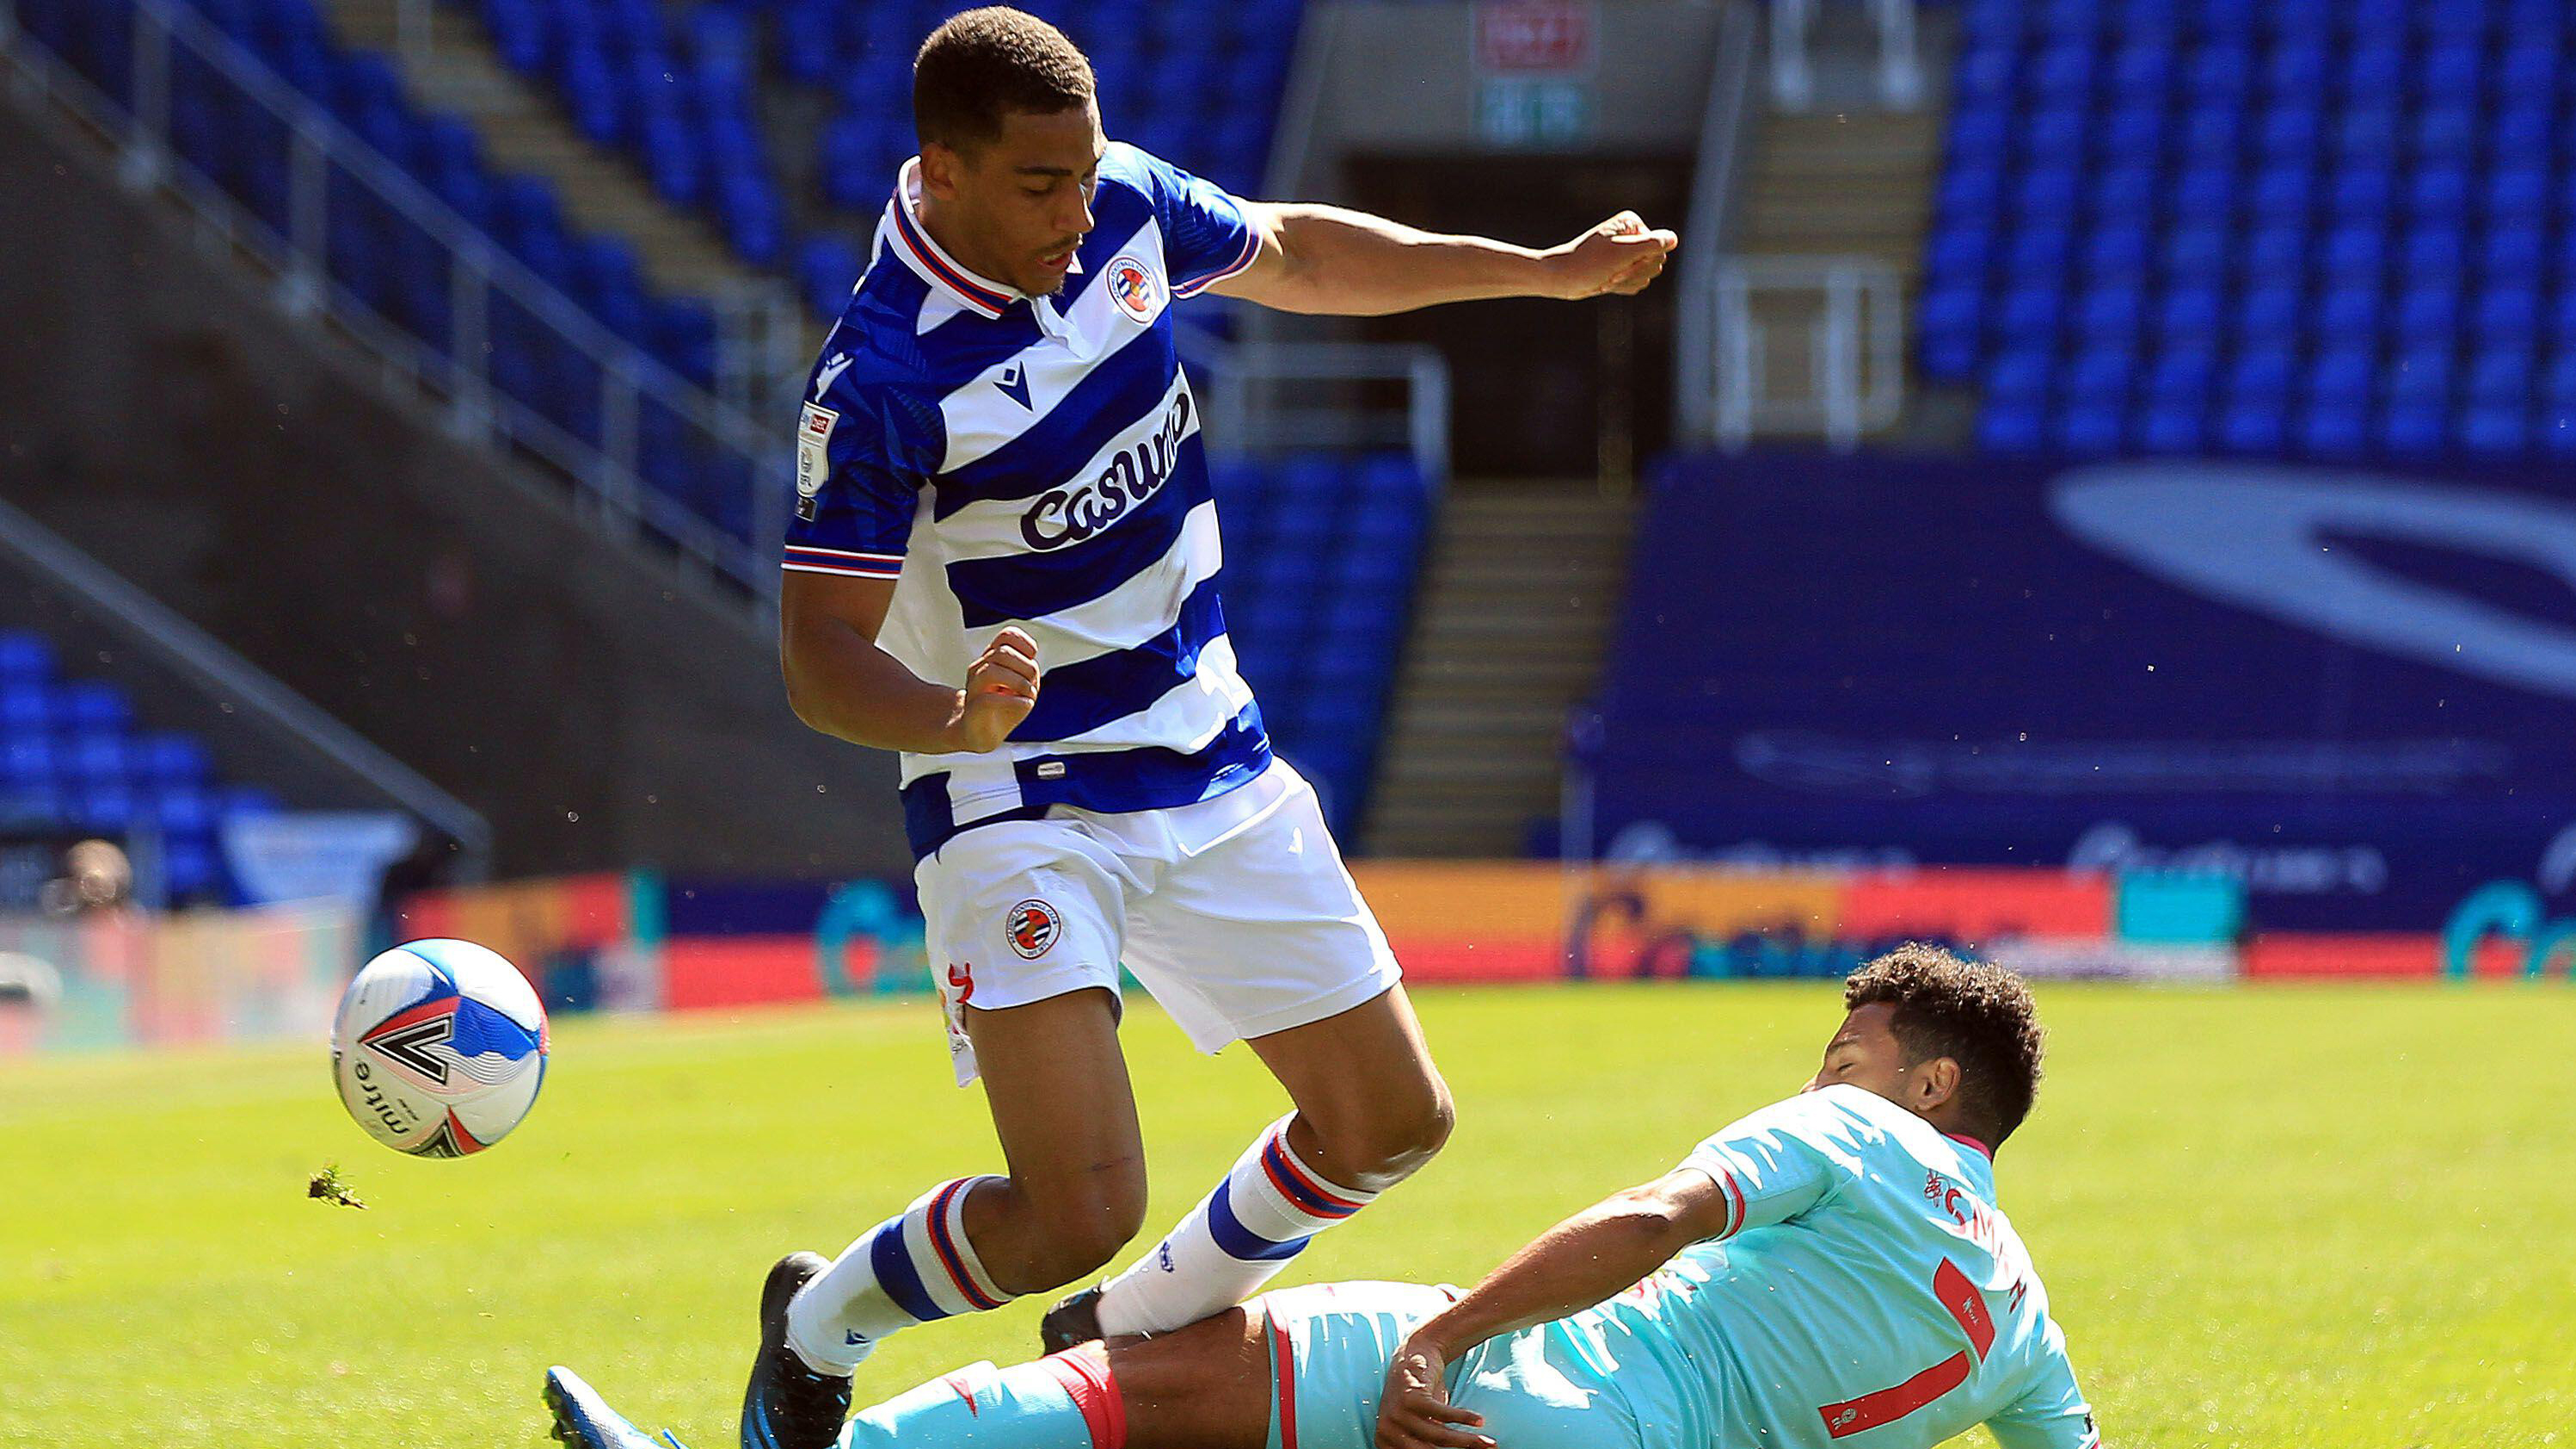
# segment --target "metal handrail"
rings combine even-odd
[[[1682,234],[1675,336],[1675,417],[1681,442],[1702,446],[1715,438],[1715,286],[1720,264],[1732,239],[1736,196],[1742,171],[1746,119],[1756,66],[1758,23],[1753,0],[1731,0],[1722,18],[1697,150],[1698,160]]]
[[[1291,424],[1307,413],[1330,412],[1345,418],[1341,431],[1406,449],[1429,487],[1444,488],[1449,474],[1451,381],[1446,358],[1429,344],[1322,341],[1228,341],[1184,323],[1175,334],[1185,360],[1200,372],[1209,387],[1208,411],[1213,421],[1211,447],[1234,452],[1259,452],[1315,442]],[[1293,410],[1261,400],[1269,385],[1288,382],[1358,383],[1401,382],[1408,388],[1402,427],[1377,433],[1356,421],[1359,410],[1329,406]]]
[[[176,191],[222,232],[278,269],[280,305],[299,316],[326,311],[337,326],[447,400],[450,431],[471,439],[496,431],[557,466],[599,507],[600,522],[613,533],[644,524],[672,539],[684,554],[733,577],[763,610],[778,587],[772,540],[784,533],[785,488],[755,486],[752,542],[736,539],[642,481],[636,466],[636,410],[647,397],[734,453],[757,481],[784,477],[784,446],[767,429],[616,335],[200,15],[166,0],[136,0],[136,106],[129,112],[57,62],[41,67],[11,44],[22,31],[0,28],[11,58],[125,141],[122,173],[131,184]],[[1445,358],[1420,344],[1266,341],[1233,343],[1184,322],[1177,344],[1211,386],[1211,411],[1229,420],[1212,442],[1239,450],[1294,445],[1308,412],[1267,403],[1268,384],[1289,381],[1406,384],[1408,396],[1402,424],[1379,434],[1354,421],[1347,430],[1405,448],[1434,488],[1447,479],[1451,388]],[[324,189],[335,166],[444,246],[451,261],[448,356],[347,291],[328,273]],[[289,139],[288,227],[284,236],[177,154],[169,138],[167,75],[171,46],[185,47],[286,125]],[[603,447],[578,438],[535,409],[496,390],[482,365],[494,296],[506,297],[555,331],[601,369]],[[11,0],[0,0],[0,13],[15,18]]]
[[[42,64],[20,50],[26,34],[8,0],[0,0],[12,23],[0,29],[0,45],[24,69],[123,139],[122,178],[138,188],[168,186],[222,231],[278,269],[280,305],[298,316],[318,310],[427,388],[447,393],[452,432],[477,440],[497,432],[555,465],[600,506],[612,532],[643,522],[672,539],[685,554],[731,575],[758,598],[775,591],[772,551],[733,537],[642,483],[633,418],[647,398],[734,456],[754,479],[782,477],[785,446],[739,410],[726,405],[602,323],[195,11],[160,0],[134,0],[134,105],[126,109],[58,61]],[[379,313],[330,277],[326,256],[326,189],[334,167],[432,239],[448,257],[452,301],[447,354]],[[169,133],[169,69],[174,45],[206,65],[287,129],[288,225],[284,235],[179,155]],[[493,387],[484,363],[491,301],[497,294],[524,310],[600,370],[604,445],[593,445]],[[753,540],[769,538],[783,522],[783,489],[755,487]]]
[[[265,719],[269,725],[449,836],[458,846],[456,874],[463,881],[481,880],[488,870],[493,835],[485,818],[92,557],[11,505],[0,503],[0,551],[115,623],[139,647],[160,657],[196,688]]]
[[[1925,88],[1917,41],[1916,0],[1865,0],[1877,30],[1878,56],[1874,75],[1878,103],[1892,110],[1913,110],[1922,103]],[[1773,104],[1786,111],[1805,111],[1816,103],[1815,73],[1808,37],[1820,0],[1771,0],[1771,88]]]
[[[1742,448],[1757,429],[1813,430],[1840,451],[1855,447],[1863,432],[1891,426],[1902,412],[1905,313],[1901,275],[1886,261],[1866,256],[1727,257],[1720,267],[1714,291],[1717,364],[1716,439],[1724,448]],[[1776,400],[1767,392],[1767,332],[1752,316],[1750,298],[1755,291],[1819,295],[1824,305],[1810,329],[1810,391],[1804,399]]]

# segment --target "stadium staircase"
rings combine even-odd
[[[474,123],[496,168],[538,174],[551,184],[568,218],[584,229],[629,237],[650,280],[660,290],[716,297],[751,295],[777,285],[774,279],[742,263],[707,219],[681,211],[659,197],[632,161],[583,137],[553,95],[503,64],[481,22],[447,5],[418,5],[427,44],[402,46],[399,0],[321,0],[324,13],[342,43],[400,56],[403,85],[417,106],[464,114]]]
[[[1622,588],[1635,504],[1603,494],[1586,479],[1455,484],[1441,511],[1381,757],[1365,846],[1374,855],[1413,857],[1512,857],[1526,852],[1533,823],[1557,815],[1561,785],[1561,745],[1569,710],[1595,688]]]
[[[1887,266],[1900,278],[1909,311],[1919,287],[1931,196],[1940,163],[1944,124],[1942,75],[1953,26],[1938,13],[1927,15],[1919,37],[1931,83],[1919,108],[1899,111],[1872,104],[1822,104],[1803,112],[1768,106],[1754,124],[1749,171],[1740,195],[1732,251],[1746,258],[1859,258]],[[1810,326],[1818,307],[1812,293],[1755,292],[1748,305],[1767,338],[1766,370],[1773,377],[1804,377],[1812,368]],[[1823,78],[1868,67],[1867,37],[1829,28],[1819,38]]]

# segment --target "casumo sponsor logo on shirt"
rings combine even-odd
[[[1170,477],[1176,453],[1190,426],[1191,398],[1185,390],[1176,396],[1160,429],[1144,440],[1120,451],[1094,480],[1068,489],[1052,489],[1039,496],[1021,519],[1021,535],[1030,548],[1045,551],[1086,540],[1156,493]]]

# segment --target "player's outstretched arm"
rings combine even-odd
[[[1429,233],[1367,213],[1311,203],[1245,203],[1261,241],[1259,254],[1245,270],[1212,285],[1209,290],[1285,311],[1345,315],[1383,315],[1448,302],[1509,297],[1574,299],[1639,292],[1659,274],[1678,240],[1673,231],[1650,229],[1636,213],[1623,211],[1562,245],[1538,250],[1480,237]]]
[[[1392,1361],[1375,1440],[1378,1449],[1490,1449],[1494,1441],[1472,1431],[1482,1420],[1447,1403],[1445,1369],[1457,1356],[1489,1338],[1579,1312],[1627,1289],[1659,1268],[1684,1247],[1725,1231],[1729,1210],[1720,1186],[1701,1170],[1681,1169],[1651,1183],[1625,1190],[1555,1225],[1486,1276],[1448,1310],[1418,1327]]]
[[[993,751],[1034,707],[1039,685],[1036,645],[1020,628],[1003,628],[970,667],[962,689],[925,681],[875,643],[893,594],[893,581],[792,572],[783,577],[781,600],[781,661],[791,707],[809,727],[861,745],[926,754]]]

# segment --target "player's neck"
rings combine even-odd
[[[938,247],[957,263],[985,281],[998,283],[1009,295],[1019,295],[1018,288],[1000,280],[1000,271],[981,255],[932,197],[924,193],[915,201],[914,215],[923,230]]]

